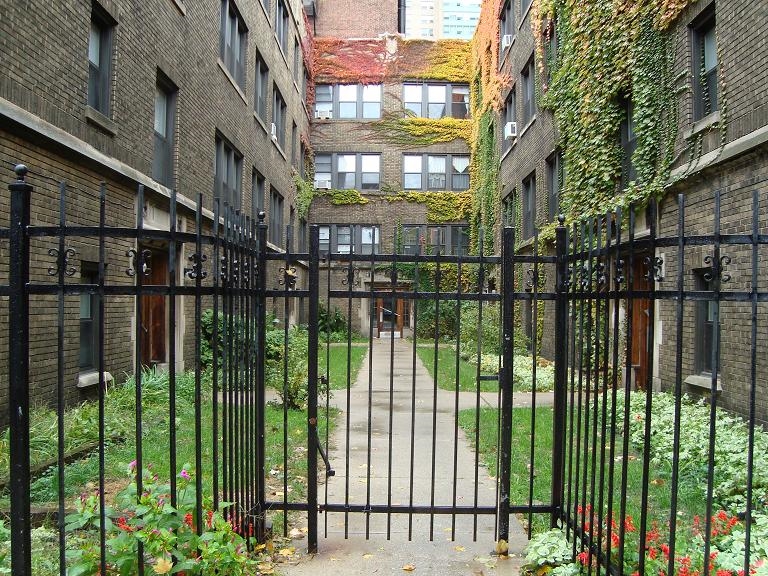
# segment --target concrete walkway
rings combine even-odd
[[[475,454],[461,429],[456,430],[455,410],[476,406],[476,394],[438,390],[436,398],[432,380],[417,356],[414,369],[411,344],[395,339],[391,357],[392,342],[376,339],[347,398],[346,391],[336,391],[332,402],[341,410],[329,454],[336,475],[320,486],[320,503],[360,505],[391,505],[453,506],[471,506],[476,501],[479,506],[496,506],[496,482],[483,466],[475,467]],[[415,574],[516,574],[521,563],[520,555],[526,543],[525,535],[513,516],[510,528],[510,559],[494,557],[494,515],[415,514],[409,519],[408,514],[374,514],[333,512],[319,515],[319,555],[303,557],[296,565],[282,565],[279,570],[287,576],[355,574],[404,574],[404,568],[414,567]],[[480,403],[488,407],[496,405],[496,394],[483,394]],[[536,400],[545,405],[549,399],[542,394]],[[307,544],[301,540],[293,542],[298,550]],[[373,379],[369,382],[369,359],[372,363]],[[472,536],[477,522],[476,541]],[[525,394],[520,405],[530,399]],[[394,367],[390,375],[390,356]]]

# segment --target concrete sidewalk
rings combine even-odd
[[[329,453],[336,475],[320,486],[319,501],[333,504],[445,506],[460,505],[496,506],[496,482],[483,466],[476,467],[476,457],[462,431],[455,423],[456,410],[476,406],[476,394],[439,390],[435,396],[432,378],[417,357],[414,365],[410,343],[400,340],[390,341],[377,339],[365,359],[357,380],[347,396],[346,391],[336,391],[332,402],[341,410]],[[303,557],[296,565],[282,565],[279,570],[288,576],[355,574],[404,574],[403,567],[413,566],[415,574],[517,574],[526,538],[520,526],[512,517],[510,528],[510,559],[494,557],[494,515],[415,514],[410,518],[405,514],[326,513],[319,516],[319,555]],[[496,394],[482,394],[480,406],[496,405]],[[297,549],[304,548],[306,541],[293,542]],[[536,401],[545,404],[548,399],[541,394]],[[369,382],[369,358],[372,362],[372,378]],[[390,356],[394,367],[390,375]]]

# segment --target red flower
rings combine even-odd
[[[194,529],[193,522],[193,517],[191,513],[186,513],[184,519],[185,524],[186,524],[192,529]]]
[[[583,551],[578,554],[576,558],[581,564],[585,566],[588,564],[589,560],[589,555],[587,551]]]
[[[624,521],[625,529],[625,531],[630,532],[634,532],[636,529],[633,523],[633,518],[629,515],[627,515]]]

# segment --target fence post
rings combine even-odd
[[[308,441],[307,466],[308,540],[308,553],[316,553],[318,542],[317,526],[318,502],[317,469],[318,435],[317,421],[318,413],[317,387],[318,377],[319,287],[319,229],[318,225],[311,225],[309,239],[309,274],[308,283],[309,289],[308,332],[308,355],[309,359],[308,382],[308,423],[307,427]]]
[[[30,218],[30,198],[33,187],[24,180],[29,169],[21,163],[15,167],[17,179],[9,185],[10,196],[9,265],[9,368],[10,476],[10,498],[11,560],[12,574],[20,576],[31,575],[30,499],[29,495],[30,465],[29,442],[29,298],[26,286],[29,280],[29,239],[27,234]]]
[[[558,225],[556,231],[555,328],[555,374],[553,430],[551,507],[551,526],[555,528],[563,512],[564,471],[567,388],[568,317],[567,244],[567,229],[564,225],[565,219],[561,214],[558,218]]]
[[[257,438],[256,455],[257,492],[256,515],[257,520],[256,531],[257,540],[262,544],[269,536],[266,521],[266,501],[265,478],[266,471],[265,456],[265,370],[266,311],[267,259],[267,225],[265,221],[266,213],[261,210],[258,214],[258,252],[257,323],[257,348],[256,383],[256,432]]]
[[[507,227],[503,229],[502,246],[502,313],[503,335],[502,349],[503,359],[500,377],[501,405],[499,473],[498,536],[499,540],[508,541],[509,537],[511,456],[511,438],[513,401],[512,396],[512,382],[514,314],[514,229]]]

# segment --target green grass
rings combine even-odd
[[[456,353],[454,347],[439,347],[437,353],[437,379],[439,388],[452,391],[456,389]],[[476,365],[459,358],[458,383],[460,391],[475,392],[477,386]],[[419,357],[433,379],[435,378],[435,370],[434,366],[435,356],[434,348],[418,346],[416,350]],[[481,391],[492,392],[498,390],[497,381],[483,381],[479,382]]]
[[[353,345],[349,347],[345,345],[331,345],[326,348],[325,344],[320,344],[318,354],[318,373],[322,375],[326,374],[326,368],[328,368],[328,377],[331,390],[346,389],[348,380],[347,376],[348,358],[348,350],[349,352],[349,363],[350,369],[349,384],[353,385],[361,368],[367,349],[367,345]]]
[[[510,492],[510,502],[514,505],[527,505],[529,500],[530,478],[529,473],[531,441],[531,423],[533,412],[531,408],[517,408],[513,411],[512,424],[512,454]],[[553,409],[549,407],[536,408],[535,421],[533,503],[550,503],[551,478]],[[624,463],[627,470],[627,514],[635,518],[640,518],[643,480],[643,461],[635,454],[631,454],[625,463],[621,458],[621,438],[617,435],[614,468],[613,510],[618,519],[619,515],[621,477]],[[598,450],[592,450],[591,426],[589,430],[590,447],[587,451],[586,469],[587,491],[584,495],[584,431],[582,426],[582,457],[576,470],[575,453],[571,474],[575,491],[571,494],[571,503],[588,504],[592,497],[590,492],[593,458],[597,458],[595,483],[599,485],[602,438],[598,438]],[[482,460],[492,475],[496,475],[496,465],[498,454],[498,410],[489,408],[481,408],[479,416],[479,449]],[[669,486],[659,471],[651,467],[649,471],[648,515],[649,521],[658,520],[661,525],[668,520],[671,496]],[[679,516],[691,517],[695,514],[703,514],[703,504],[692,491],[681,485],[678,494],[678,504]],[[473,445],[475,441],[475,409],[460,412],[459,421]],[[549,529],[549,516],[533,515],[532,528],[533,533]],[[609,452],[606,444],[604,467],[605,483],[607,487],[609,471]],[[568,483],[568,457],[566,453],[566,492]],[[579,493],[575,493],[576,475],[579,479]],[[594,494],[595,508],[599,502],[599,492]],[[607,493],[604,497],[604,509],[607,510],[608,498]]]

